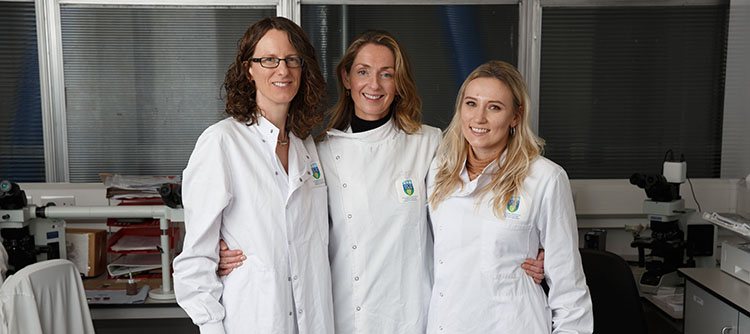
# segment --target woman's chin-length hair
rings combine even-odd
[[[349,73],[356,57],[359,52],[365,45],[372,44],[384,46],[391,50],[395,59],[395,69],[394,78],[396,85],[396,95],[390,107],[396,126],[406,133],[413,134],[421,129],[421,117],[422,101],[418,94],[409,59],[404,49],[394,36],[384,30],[367,30],[357,37],[350,45],[337,66],[335,75],[337,82],[338,99],[333,108],[329,110],[330,120],[325,130],[319,138],[325,137],[325,132],[331,129],[346,130],[350,125],[354,109],[354,102],[348,94],[341,77],[343,72]]]

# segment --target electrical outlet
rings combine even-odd
[[[53,202],[55,206],[62,207],[75,206],[75,196],[69,195],[48,195],[40,197],[41,205],[46,205]]]

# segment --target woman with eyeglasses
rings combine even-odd
[[[425,180],[431,162],[441,140],[441,130],[421,123],[421,101],[405,50],[390,33],[378,30],[370,30],[363,33],[349,46],[336,68],[338,88],[338,102],[329,112],[331,119],[325,131],[319,136],[318,151],[326,173],[331,223],[329,253],[332,276],[335,333],[425,333],[432,285],[432,233],[428,222]],[[237,251],[223,251],[220,275],[242,264]],[[541,262],[529,260],[530,273],[543,277]]]
[[[512,65],[499,61],[491,61],[480,66],[469,75],[459,90],[454,114],[428,176],[429,210],[434,233],[435,279],[429,311],[428,333],[591,333],[593,329],[592,306],[581,263],[575,212],[568,177],[562,167],[539,155],[544,142],[530,130],[528,118],[530,101],[523,78]],[[540,244],[546,250],[545,269],[550,290],[548,295],[518,268],[517,263],[536,253]]]
[[[333,333],[331,286],[328,253],[328,216],[327,193],[323,171],[310,131],[322,121],[324,82],[317,61],[315,51],[302,29],[290,20],[283,18],[265,18],[252,25],[240,40],[235,60],[227,72],[223,86],[226,91],[226,113],[230,116],[206,129],[198,140],[183,175],[183,197],[186,232],[183,251],[174,261],[175,293],[179,304],[200,328],[201,333]],[[217,276],[220,237],[232,248],[243,249],[247,258],[244,266],[221,278]]]

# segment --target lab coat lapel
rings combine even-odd
[[[302,139],[300,139],[293,134],[289,132],[289,138],[288,169],[288,177],[290,188],[286,201],[288,202],[294,192],[302,186],[312,175],[311,166],[311,157]]]

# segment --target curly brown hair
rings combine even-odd
[[[346,130],[350,125],[354,108],[354,102],[351,97],[347,95],[342,80],[343,72],[349,73],[356,57],[363,46],[370,44],[381,45],[387,47],[393,52],[395,59],[395,78],[397,95],[390,106],[396,126],[407,134],[417,133],[422,125],[421,121],[422,101],[418,94],[410,62],[405,50],[392,34],[382,30],[367,30],[360,35],[351,44],[336,67],[336,74],[338,93],[338,100],[334,107],[328,111],[331,118],[325,130],[318,136],[319,140],[325,137],[325,132],[331,129]]]
[[[249,74],[250,60],[260,39],[271,29],[281,30],[287,33],[290,42],[304,62],[299,90],[291,102],[286,121],[286,128],[300,138],[305,138],[310,135],[312,129],[322,123],[325,106],[325,82],[319,66],[315,50],[304,31],[292,21],[282,17],[266,17],[249,27],[238,43],[238,51],[234,61],[226,73],[222,89],[227,93],[223,97],[226,102],[225,112],[238,121],[243,122],[249,125],[257,123],[259,113],[256,102],[256,87]]]

